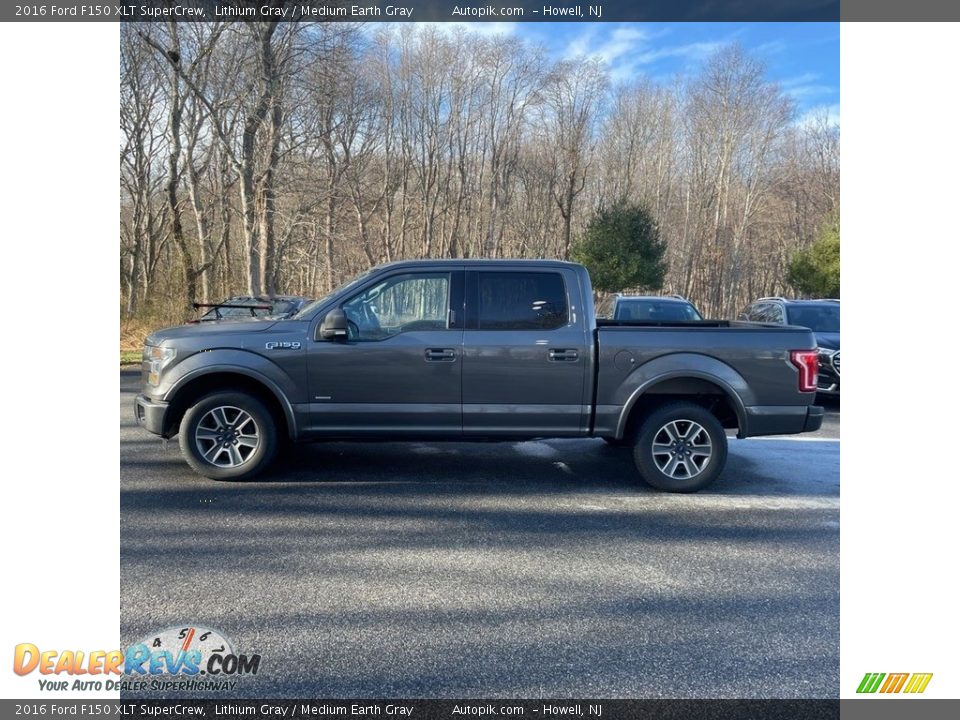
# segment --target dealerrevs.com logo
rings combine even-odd
[[[856,691],[857,693],[870,694],[876,693],[887,694],[903,693],[908,694],[918,694],[923,693],[933,676],[933,673],[871,673],[867,672],[864,676]]]
[[[230,690],[236,687],[236,677],[256,674],[260,667],[261,655],[238,653],[231,642],[219,632],[199,626],[173,627],[151,634],[123,650],[85,652],[81,650],[42,650],[32,643],[19,643],[14,650],[14,673],[24,676],[37,672],[40,689],[45,691],[90,690],[153,691]]]

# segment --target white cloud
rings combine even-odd
[[[681,58],[689,60],[703,60],[718,50],[729,44],[729,40],[697,42],[673,46],[669,46],[653,49],[636,56],[636,63],[641,64],[649,64],[665,58]]]
[[[573,59],[591,54],[591,48],[595,39],[601,30],[602,25],[596,24],[590,24],[585,27],[583,32],[573,38],[567,45],[562,54],[565,59]]]
[[[607,64],[612,81],[617,82],[629,79],[645,73],[646,67],[664,59],[677,59],[693,62],[701,61],[733,40],[736,34],[720,40],[656,46],[656,41],[669,33],[669,29],[652,29],[648,27],[635,25],[617,25],[597,23],[585,26],[584,30],[567,43],[562,55],[566,60],[584,56]]]
[[[790,97],[796,99],[808,98],[827,94],[831,94],[835,92],[836,88],[826,85],[817,85],[814,84],[810,85],[800,86],[789,88],[783,88],[784,93]]]
[[[837,88],[817,82],[820,78],[819,74],[809,72],[798,76],[779,81],[780,86],[785,94],[796,100],[835,93]]]
[[[820,77],[820,75],[816,73],[808,72],[801,75],[781,80],[780,83],[782,87],[787,88],[805,85],[817,81]]]
[[[518,30],[518,23],[514,22],[423,22],[417,23],[417,27],[431,27],[453,37],[457,32],[465,30],[474,34],[488,36],[505,34],[510,36]]]
[[[781,53],[787,51],[787,44],[782,40],[778,39],[776,40],[768,41],[756,46],[755,51],[764,55],[769,55]]]
[[[404,28],[418,29],[431,28],[443,35],[453,37],[464,31],[484,36],[505,35],[514,35],[518,29],[518,23],[514,22],[420,22],[416,23],[394,22],[370,22],[360,24],[361,30],[369,35],[385,31],[392,34],[399,32]]]
[[[640,45],[647,42],[654,36],[650,33],[640,28],[632,27],[620,27],[613,30],[609,37],[590,53],[593,57],[613,65],[624,56],[631,53]]]
[[[840,125],[840,103],[834,103],[833,104],[821,105],[813,107],[803,114],[797,121],[797,125],[802,126],[812,126],[822,124],[825,120],[828,125]]]

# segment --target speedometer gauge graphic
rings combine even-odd
[[[200,626],[174,626],[144,637],[140,642],[148,647],[151,652],[164,651],[170,652],[174,656],[193,651],[199,651],[202,658],[207,659],[213,654],[218,654],[222,656],[235,655],[234,649],[230,641],[218,631]]]

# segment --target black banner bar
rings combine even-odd
[[[106,3],[71,0],[41,0],[33,3],[0,3],[0,21],[154,22],[181,21],[259,21],[263,20],[345,22],[691,22],[732,22],[960,21],[960,3],[937,0],[913,0],[908,3],[898,0],[582,0],[512,0],[330,0],[118,0]]]
[[[255,21],[412,22],[587,22],[678,21],[839,21],[841,13],[840,0],[649,0],[471,0],[463,2],[452,0],[284,0],[261,1],[241,0],[119,0],[107,3],[87,3],[68,0],[55,0],[32,3],[0,6],[0,20],[121,22],[192,21]]]
[[[960,717],[960,699],[882,698],[872,697],[868,699],[720,700],[716,699],[684,700],[594,700],[572,699],[546,700],[409,700],[331,699],[327,700],[255,699],[231,700],[138,700],[130,698],[77,700],[0,700],[0,717],[40,716],[45,717],[175,718],[215,718],[221,720],[272,718],[315,718],[319,720],[500,720],[504,718],[546,720],[744,720],[889,720],[908,717],[912,720],[942,720]]]
[[[127,718],[215,718],[219,720],[234,720],[256,718],[313,718],[317,720],[497,720],[522,718],[529,720],[834,720],[840,717],[840,700],[592,700],[570,699],[546,700],[404,700],[335,699],[327,700],[145,700],[120,699],[116,700],[64,701],[0,701],[0,716],[7,717],[34,715],[51,717],[68,716]]]

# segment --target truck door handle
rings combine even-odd
[[[549,360],[556,362],[575,362],[578,360],[579,354],[576,349],[549,349]]]
[[[429,362],[453,362],[456,358],[455,350],[450,348],[429,348],[425,350],[425,360]]]

